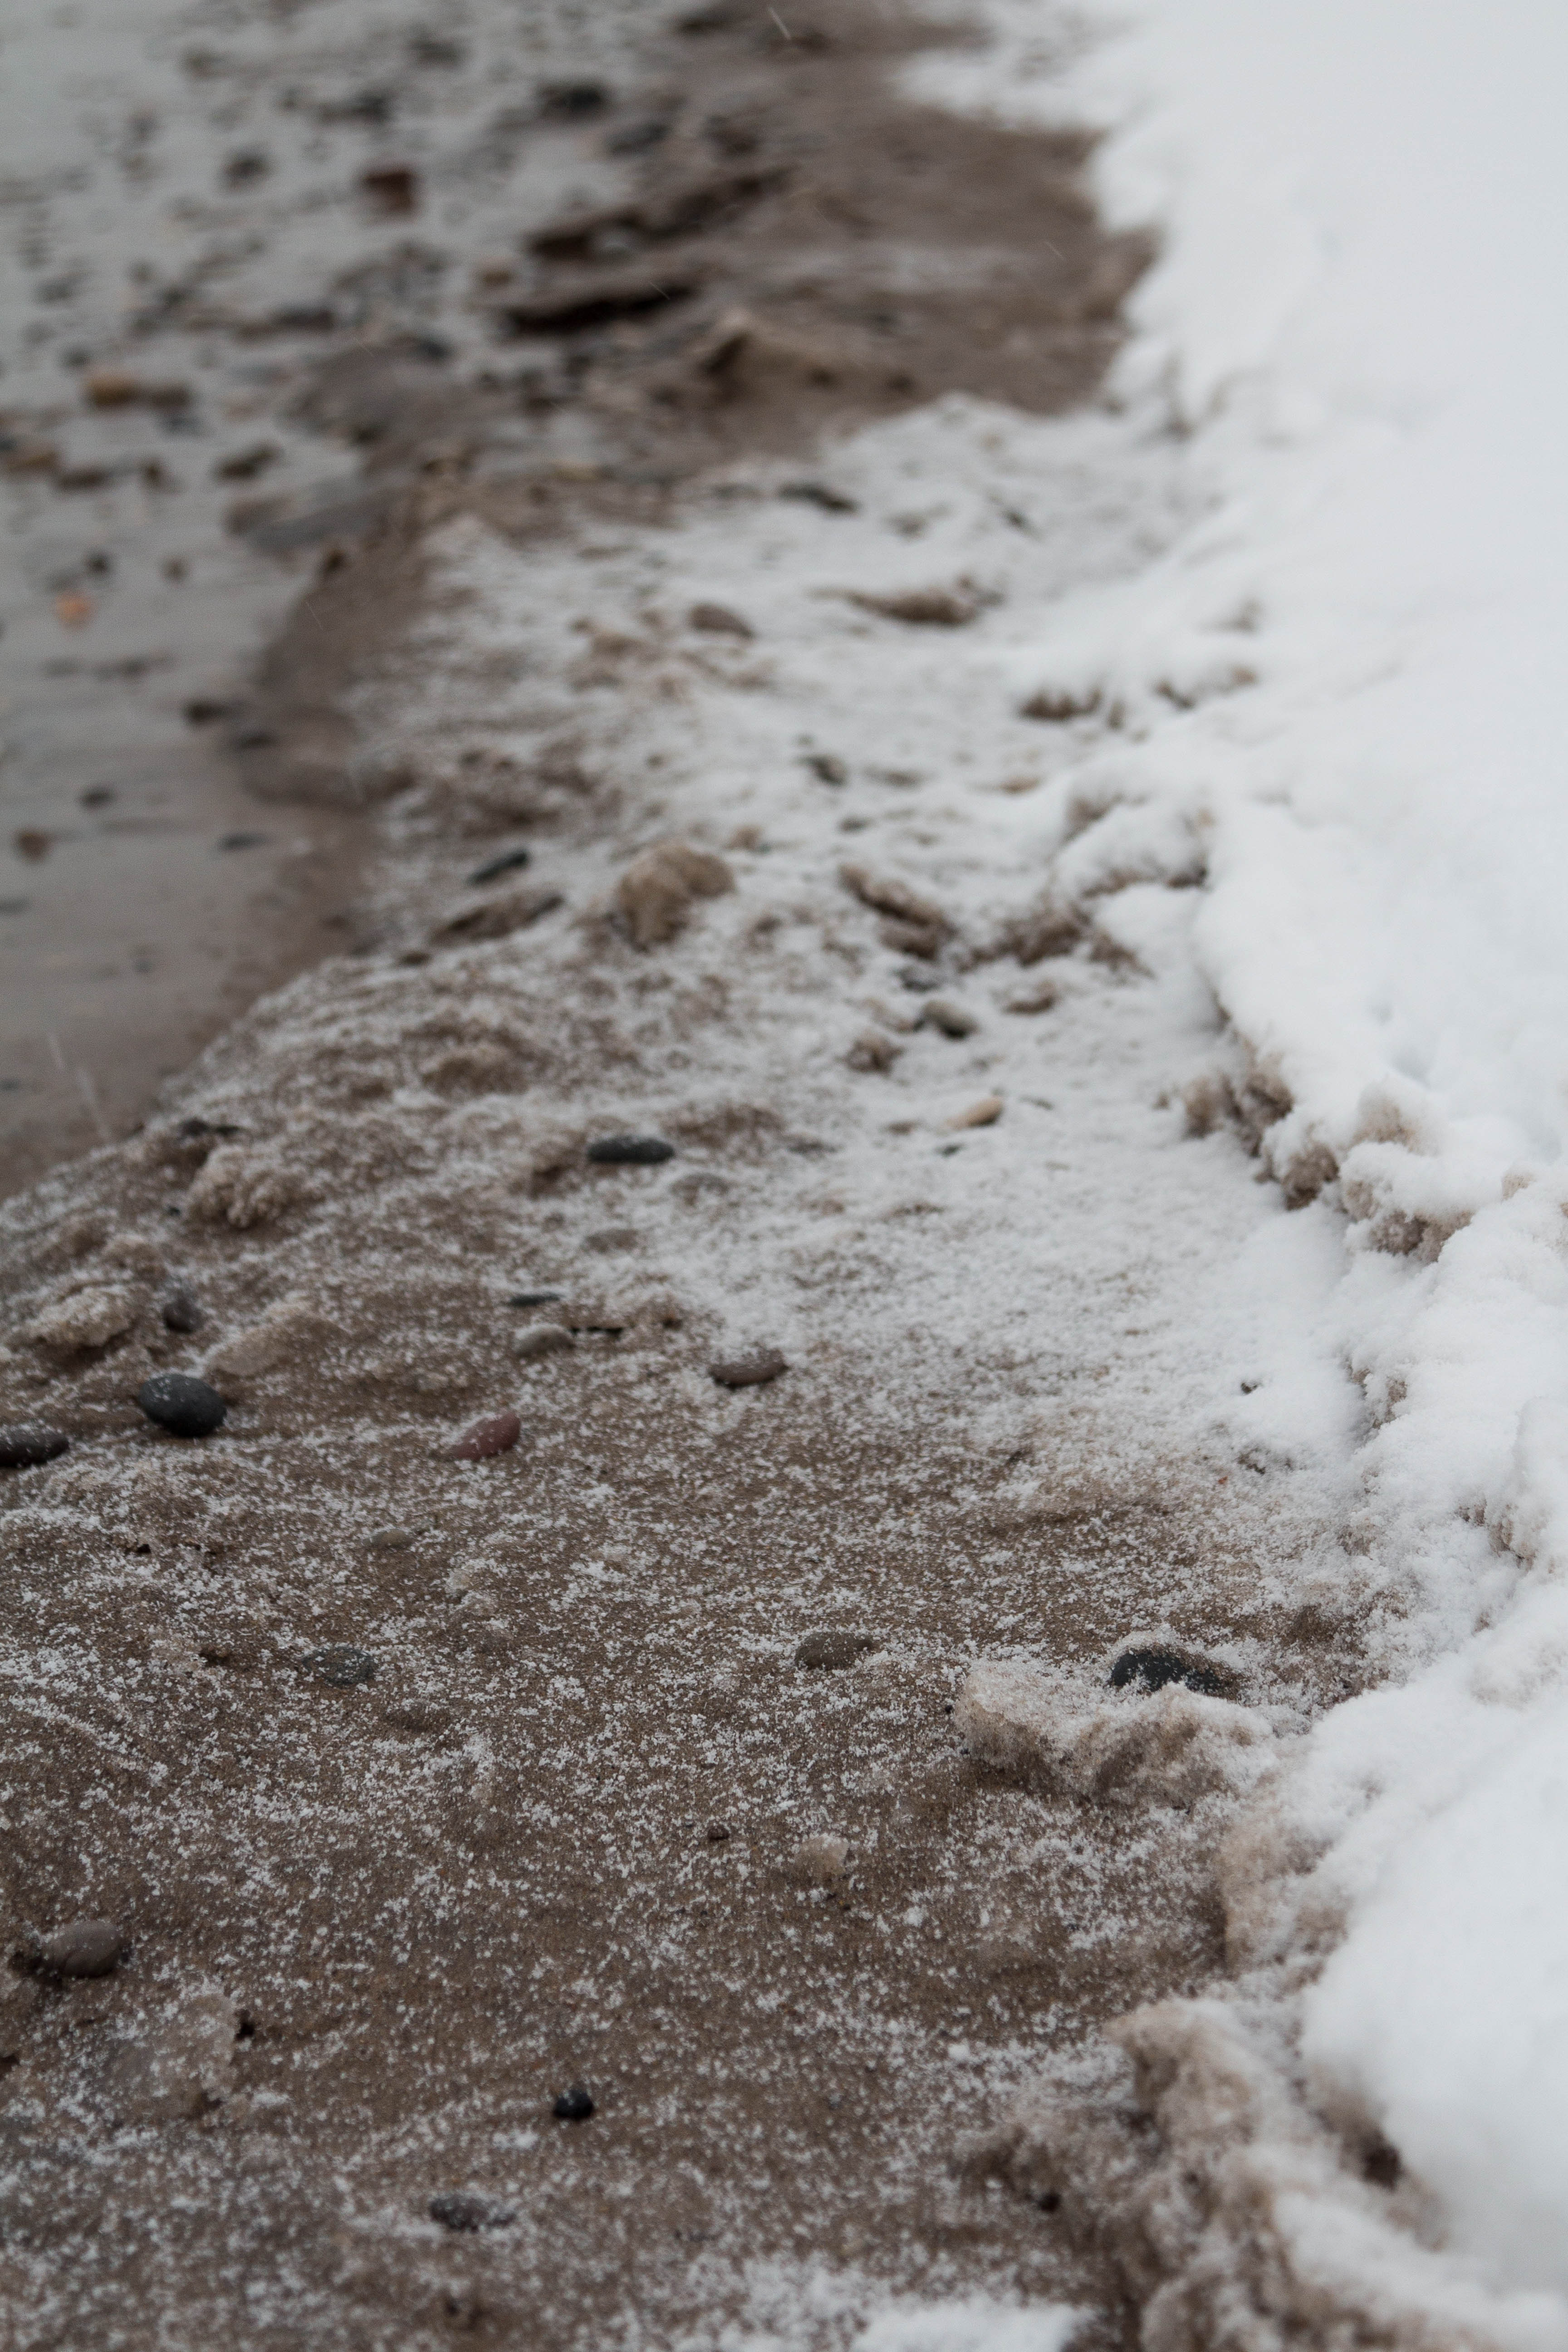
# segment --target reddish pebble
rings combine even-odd
[[[514,1412],[508,1410],[476,1422],[465,1433],[447,1448],[448,1458],[462,1461],[475,1461],[488,1458],[510,1450],[517,1443],[522,1431],[520,1418]]]

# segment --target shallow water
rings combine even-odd
[[[304,5],[170,6],[165,0],[85,0],[45,10],[9,0],[0,14],[0,1191],[132,1126],[166,1076],[261,991],[354,936],[354,898],[371,828],[341,808],[258,807],[236,774],[232,740],[248,666],[331,546],[361,532],[379,511],[362,499],[364,446],[313,429],[296,404],[323,359],[399,333],[428,339],[425,364],[443,381],[468,381],[490,362],[489,327],[470,302],[474,257],[515,251],[520,226],[617,184],[600,119],[540,109],[553,58],[583,72],[626,48],[637,9],[596,6],[589,22],[545,6],[443,5],[427,24],[354,0]],[[388,210],[386,194],[362,185],[362,173],[390,163],[414,169],[411,209]],[[384,490],[399,469],[374,459]]]

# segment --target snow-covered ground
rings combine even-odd
[[[1076,881],[1189,830],[1206,849],[1207,893],[1195,946],[1239,1046],[1229,1081],[1265,1097],[1263,1153],[1294,1201],[1315,1197],[1343,1232],[1343,1264],[1319,1338],[1363,1385],[1367,1414],[1345,1560],[1386,1685],[1329,1714],[1274,1803],[1275,1900],[1252,1951],[1291,1985],[1331,1953],[1303,2000],[1305,2085],[1321,2108],[1360,2116],[1397,2149],[1447,2268],[1281,2200],[1268,2222],[1303,2261],[1358,2277],[1396,2341],[1415,2312],[1510,2343],[1568,2342],[1568,1164],[1565,1160],[1568,821],[1560,680],[1568,621],[1568,472],[1561,457],[1568,346],[1560,296],[1568,233],[1568,156],[1561,134],[1568,17],[1550,5],[1394,0],[1139,0],[1089,16],[1066,64],[1033,0],[992,0],[996,49],[919,69],[945,101],[1100,124],[1099,185],[1113,222],[1159,226],[1163,257],[1138,291],[1118,388],[1132,436],[1180,432],[1197,517],[1140,577],[1042,614],[1016,682],[1091,715],[1100,738],[1077,775],[1111,812],[1068,853]],[[1279,1442],[1310,1445],[1316,1406],[1273,1389]]]

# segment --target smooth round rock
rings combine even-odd
[[[510,1345],[510,1353],[520,1362],[533,1362],[573,1349],[576,1344],[570,1331],[561,1326],[547,1323],[527,1327],[515,1335]]]
[[[1227,1698],[1235,1695],[1237,1680],[1225,1670],[1166,1647],[1128,1649],[1114,1662],[1110,1677],[1110,1687],[1121,1689],[1134,1685],[1150,1695],[1172,1684],[1179,1684],[1199,1695]]]
[[[436,2195],[429,2200],[428,2210],[431,2218],[447,2229],[457,2231],[475,2232],[485,2230],[504,2228],[514,2222],[517,2217],[514,2210],[496,2200],[468,2193],[453,2192]]]
[[[768,1349],[746,1357],[713,1361],[709,1368],[710,1377],[719,1384],[733,1389],[765,1384],[776,1379],[789,1369],[786,1360],[777,1349]]]
[[[375,1655],[353,1645],[341,1644],[329,1646],[306,1655],[301,1664],[319,1682],[334,1688],[351,1688],[367,1685],[375,1678],[379,1663]]]
[[[170,1286],[160,1300],[160,1315],[165,1328],[174,1333],[189,1334],[199,1328],[205,1318],[202,1307],[192,1291],[184,1285]]]
[[[510,1409],[477,1422],[447,1449],[448,1458],[458,1461],[476,1461],[492,1457],[514,1448],[521,1433],[521,1423],[519,1416]]]
[[[826,1629],[814,1632],[803,1637],[795,1653],[795,1664],[808,1669],[837,1671],[851,1667],[877,1648],[875,1637],[866,1633],[836,1629]]]
[[[575,2123],[588,2119],[595,2113],[595,2103],[586,2087],[580,2084],[574,2084],[556,2097],[552,2105],[552,2114],[556,2119]]]
[[[619,1135],[597,1139],[587,1146],[587,1156],[590,1162],[601,1165],[657,1165],[675,1157],[675,1147],[662,1138]]]
[[[100,1918],[72,1922],[41,1939],[37,1950],[37,1965],[44,1973],[65,1979],[84,1979],[102,1978],[111,1973],[129,1948],[127,1938],[116,1924]]]
[[[148,1380],[137,1392],[136,1404],[148,1418],[173,1435],[187,1439],[205,1438],[220,1427],[227,1415],[226,1400],[206,1381],[181,1373],[158,1373]]]
[[[0,1426],[0,1468],[10,1469],[38,1466],[57,1458],[68,1450],[70,1441],[65,1433],[40,1423],[17,1423]]]

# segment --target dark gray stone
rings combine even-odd
[[[210,1384],[195,1377],[178,1373],[156,1373],[137,1392],[136,1404],[148,1418],[173,1435],[187,1439],[205,1438],[220,1427],[226,1417],[227,1403]]]
[[[165,1328],[174,1333],[188,1334],[199,1329],[205,1318],[204,1311],[191,1289],[184,1285],[173,1285],[163,1296],[159,1303],[161,1317]]]
[[[588,2119],[595,2113],[595,2103],[586,2087],[581,2084],[574,2084],[555,2098],[552,2106],[552,2114],[556,2119],[575,2123]]]
[[[591,1163],[601,1165],[657,1165],[675,1157],[675,1147],[662,1138],[627,1135],[617,1135],[596,1139],[587,1146],[587,1158]]]
[[[514,2210],[494,2200],[462,2192],[437,2194],[429,2200],[428,2211],[432,2219],[450,2231],[468,2232],[504,2228],[514,2222],[517,2217]]]
[[[65,1433],[40,1423],[16,1423],[0,1426],[0,1468],[10,1469],[38,1466],[57,1458],[68,1450],[70,1441]]]
[[[1153,1693],[1175,1682],[1198,1694],[1226,1698],[1234,1697],[1237,1686],[1236,1677],[1226,1670],[1168,1647],[1132,1648],[1121,1654],[1113,1664],[1110,1678],[1110,1687],[1121,1689],[1134,1685],[1147,1693]]]

